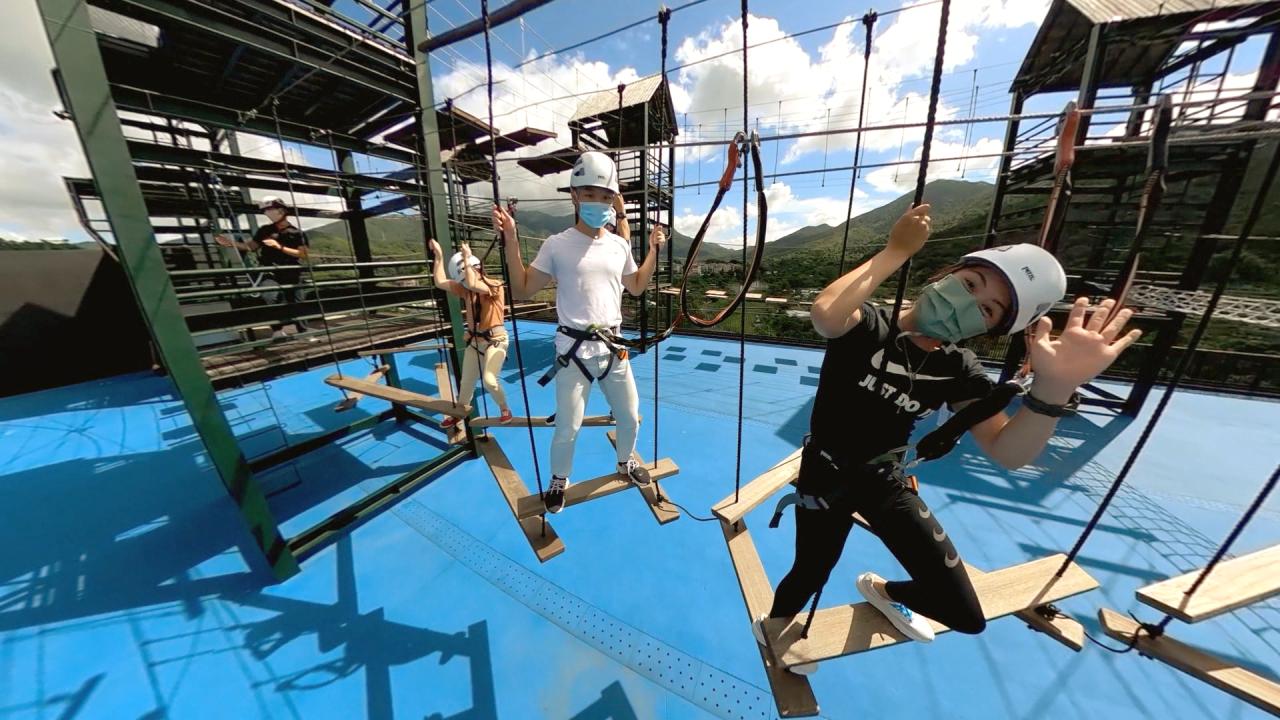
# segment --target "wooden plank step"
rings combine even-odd
[[[422,395],[405,390],[373,382],[368,382],[353,377],[334,374],[326,378],[325,382],[329,385],[360,393],[367,396],[374,397],[440,414],[461,418],[465,418],[470,411],[470,407],[458,407],[453,402]]]
[[[555,427],[555,423],[551,416],[539,416],[537,417],[514,417],[506,423],[502,423],[495,417],[483,417],[472,420],[471,425],[476,428],[489,428],[493,427],[510,428],[525,428],[529,426],[536,428],[548,428]],[[582,427],[615,426],[616,422],[612,416],[602,415],[584,417]]]
[[[748,532],[745,522],[739,522],[736,527],[730,523],[720,523],[746,607],[749,623],[760,617],[767,615],[772,605],[774,593],[756,549]],[[819,706],[807,678],[787,671],[775,661],[767,649],[757,644],[779,715],[786,717],[812,716],[819,714]]]
[[[336,404],[333,408],[335,412],[343,412],[355,408],[363,395],[359,392],[347,391],[344,399]],[[364,382],[379,383],[382,379],[390,370],[390,365],[382,365],[364,378]]]
[[[565,493],[565,508],[629,489],[635,486],[631,482],[615,472],[589,480],[570,484]],[[546,512],[544,501],[538,493],[525,495],[517,501],[516,516],[521,519],[538,517]],[[679,469],[668,457],[658,461],[656,468],[649,466],[651,477],[657,481],[676,474]]]
[[[1280,683],[1233,664],[1221,658],[1188,645],[1165,634],[1156,639],[1143,632],[1136,638],[1136,648],[1143,655],[1156,659],[1274,715],[1280,715]],[[1107,635],[1126,644],[1133,643],[1140,626],[1130,618],[1102,607],[1097,615]]]
[[[1084,626],[1073,618],[1061,615],[1040,614],[1039,608],[1027,608],[1014,613],[1032,628],[1042,633],[1075,651],[1081,651],[1086,640]],[[986,572],[965,562],[965,569],[972,579],[986,574]],[[874,535],[869,524],[860,514],[855,512],[853,516],[855,523]]]
[[[807,639],[800,638],[807,612],[790,619],[771,619],[764,624],[771,648],[784,667],[825,660],[893,645],[906,640],[881,613],[867,603],[862,602],[818,610]],[[1075,563],[1071,564],[1062,578],[1053,577],[1065,558],[1062,553],[992,572],[973,578],[973,584],[988,621],[1095,589],[1099,584]],[[931,621],[936,634],[948,631],[946,625]]]
[[[672,504],[660,501],[658,480],[655,476],[653,481],[648,485],[637,488],[657,521],[661,526],[680,518],[680,511]],[[646,464],[638,452],[633,451],[632,458],[638,463],[647,467],[652,474],[655,470],[655,466]],[[611,430],[607,434],[610,443],[616,448],[617,441],[616,432]]]
[[[527,486],[513,467],[495,438],[487,437],[476,439],[476,448],[488,465],[514,516],[518,499],[527,496],[529,491]],[[542,563],[564,552],[565,548],[564,544],[549,524],[536,518],[524,519],[517,518],[520,527],[535,554]]]
[[[798,476],[802,449],[797,449],[777,464],[741,488],[736,503],[732,494],[713,506],[712,512],[723,521],[732,524],[738,522],[750,511],[764,502],[784,486],[796,480]]]
[[[448,366],[444,363],[437,363],[434,369],[437,385],[440,391],[441,399],[447,402],[456,404],[456,399],[451,381],[451,376]],[[446,430],[447,439],[451,445],[465,444],[467,432],[465,427],[461,422]]]
[[[1198,570],[1138,589],[1136,593],[1139,600],[1186,623],[1196,623],[1262,600],[1280,593],[1280,544],[1219,563],[1192,596],[1188,598],[1185,593],[1202,572]]]

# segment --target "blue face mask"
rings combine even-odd
[[[598,229],[616,220],[616,214],[612,206],[606,203],[592,202],[580,202],[579,207],[579,217],[587,226]]]
[[[952,343],[982,334],[988,331],[985,319],[976,300],[960,280],[953,275],[949,275],[925,287],[915,305],[917,330],[927,336]]]

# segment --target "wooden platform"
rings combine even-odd
[[[1064,615],[1047,613],[1042,614],[1039,607],[1022,609],[1014,613],[1017,617],[1027,623],[1030,628],[1041,632],[1052,639],[1077,652],[1082,650],[1086,641],[1085,630],[1082,624],[1073,618]],[[965,562],[966,571],[971,578],[977,578],[987,572]],[[854,522],[864,529],[874,534],[866,520],[857,513],[853,513]]]
[[[444,343],[419,344],[382,349],[362,350],[357,352],[357,356],[362,357],[376,357],[389,354],[416,352],[423,352],[427,351],[448,349],[452,348],[452,343]]]
[[[1136,648],[1143,655],[1154,658],[1274,715],[1280,715],[1280,683],[1238,666],[1165,635],[1156,639],[1142,632],[1136,639]],[[1103,607],[1098,614],[1101,625],[1108,636],[1128,644],[1133,643],[1140,626],[1130,618]]]
[[[747,610],[748,623],[768,614],[773,602],[774,593],[747,529],[746,523],[741,521],[736,525],[721,521],[720,526],[725,539]],[[787,671],[775,661],[766,648],[757,644],[779,715],[786,717],[797,717],[818,715],[819,706],[807,678]]]
[[[802,449],[797,449],[777,464],[740,488],[736,503],[732,494],[713,506],[712,512],[724,522],[732,524],[740,521],[752,510],[767,500],[780,489],[798,478]]]
[[[487,463],[512,513],[516,515],[516,499],[529,496],[529,489],[514,468],[495,438],[483,437],[476,440],[477,450]],[[549,524],[534,518],[521,519],[517,515],[516,520],[539,561],[544,562],[564,552],[565,546]]]
[[[638,489],[658,523],[664,525],[680,518],[680,512],[674,505],[659,500],[659,480],[656,476],[656,467],[645,462],[638,452],[633,451],[632,457],[638,463],[647,467],[650,471],[653,481],[649,486],[638,487]],[[610,442],[616,449],[616,432],[611,430],[606,434]]]
[[[1221,562],[1214,569],[1192,596],[1188,598],[1185,593],[1201,574],[1200,570],[1185,574],[1138,589],[1136,593],[1139,600],[1186,623],[1196,623],[1262,600],[1280,593],[1280,544],[1259,551]]]
[[[495,417],[485,417],[472,420],[471,424],[473,428],[525,428],[531,426],[535,428],[555,428],[555,421],[548,421],[551,416],[540,416],[538,417],[514,417],[506,423],[502,423]],[[616,426],[616,420],[611,416],[589,416],[584,418],[582,427]]]
[[[615,472],[604,475],[587,481],[571,483],[565,493],[565,508],[636,487],[632,482]],[[535,492],[518,499],[516,513],[518,519],[535,518],[546,512],[543,498]],[[678,472],[678,467],[668,457],[658,461],[656,466],[649,465],[651,477],[656,481],[674,475]]]
[[[334,406],[334,412],[343,412],[355,408],[363,395],[361,393],[353,391],[346,391],[346,397]],[[390,370],[390,365],[382,365],[362,379],[364,382],[379,383]]]
[[[374,382],[369,382],[353,377],[334,374],[325,379],[326,384],[366,395],[432,412],[460,418],[465,418],[469,413],[470,407],[459,407],[453,402],[422,395],[398,388]]]
[[[783,667],[825,660],[889,646],[906,640],[878,610],[864,602],[818,610],[807,639],[799,637],[808,615],[804,613],[790,619],[773,619],[765,622],[765,632],[774,655]],[[991,620],[1095,589],[1098,583],[1077,565],[1072,564],[1062,578],[1054,579],[1054,574],[1065,558],[1062,553],[974,577],[973,582],[987,619]],[[950,630],[944,624],[931,621],[936,634]]]

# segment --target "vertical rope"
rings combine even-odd
[[[1280,466],[1277,466],[1259,493],[1216,552],[1212,558],[1193,583],[1184,593],[1184,597],[1189,600],[1196,592],[1216,566],[1221,562],[1232,546],[1274,489],[1280,477]],[[1163,631],[1173,619],[1172,614],[1167,614],[1157,625],[1159,631]]]
[[[490,161],[492,197],[495,206],[499,201],[498,179],[496,157],[497,151],[494,118],[493,90],[494,84],[491,44],[491,27],[487,0],[481,0],[481,10],[484,28],[484,43],[486,63],[486,81],[488,121],[490,128]],[[514,342],[519,369],[521,390],[526,413],[530,413],[530,407],[515,304],[510,282],[507,277],[505,294],[510,309]],[[544,493],[532,422],[526,424],[539,495]],[[500,237],[497,242],[504,274],[507,268],[504,239]],[[544,514],[542,529],[544,537],[546,527]]]
[[[356,287],[362,313],[367,341],[371,351],[375,343],[371,329],[369,312],[363,291],[364,279],[360,270],[351,233],[351,227],[349,219],[344,218],[344,223],[348,248],[354,267]],[[344,192],[346,179],[341,173],[336,148],[333,143],[331,132],[326,134],[327,141],[336,171],[340,173],[337,179],[340,192]],[[368,358],[375,369],[380,366],[380,361],[375,355]],[[376,274],[377,270],[370,270]]]
[[[940,24],[922,150],[912,205],[917,206],[923,201],[930,157],[932,140],[936,123],[936,115],[940,92],[946,44],[946,37],[949,20],[950,0],[942,0]],[[890,324],[891,328],[896,327],[899,321],[912,263],[909,257],[900,270]],[[883,375],[887,366],[889,353],[885,352],[878,372]]]
[[[923,142],[921,162],[919,167],[913,205],[918,205],[923,200],[931,145],[936,119],[936,111],[939,97],[946,43],[946,36],[949,19],[950,0],[942,0],[941,14],[927,117]],[[900,271],[896,298],[890,326],[889,344],[893,344],[892,329],[898,323],[911,264],[909,258]],[[802,630],[802,637],[807,637],[816,613],[817,605],[822,593],[820,586],[812,601],[809,614]],[[883,376],[888,360],[889,352],[884,352],[879,372]]]
[[[308,259],[306,273],[316,297],[316,302],[320,313],[329,352],[339,378],[343,377],[342,370],[319,289]],[[297,206],[291,170],[287,158],[278,111],[278,100],[272,97],[271,106],[276,138],[280,148],[287,186],[290,196],[290,204],[296,213]],[[345,400],[348,398],[346,390],[339,388]],[[298,231],[302,232],[300,223]]]
[[[1234,272],[1249,237],[1266,203],[1280,164],[1280,146],[1273,150],[1271,159],[1264,176],[1257,190],[1253,204],[1241,230],[1231,256],[1200,320],[1177,364],[1156,408],[1115,479],[1056,574],[1060,578],[1078,555],[1088,538],[1097,526],[1127,477],[1182,380],[1192,357],[1202,338]]]
[[[660,314],[655,310],[655,341],[653,353],[654,362],[653,405],[653,452],[651,458],[656,467],[660,457],[659,446],[660,363],[661,357],[660,343],[658,330]],[[657,15],[661,31],[660,72],[660,86],[668,95],[665,102],[670,103],[667,80],[668,32],[669,21],[673,11],[663,6]],[[660,275],[657,268],[662,259],[655,256],[654,281],[654,303],[660,302]],[[661,125],[662,129],[660,142],[671,142],[667,113],[663,112]],[[661,488],[654,479],[656,495],[661,500]],[[674,162],[667,169],[668,174],[674,173]],[[674,190],[668,200],[674,205]],[[659,163],[663,161],[661,150],[659,150]],[[668,237],[666,242],[671,243],[673,238]]]
[[[864,52],[864,65],[858,115],[858,123],[859,131],[856,136],[851,180],[839,263],[837,277],[843,277],[854,202],[862,147],[867,90],[869,75],[869,65],[872,49],[874,25],[878,16],[874,11],[869,11],[862,18],[865,29]]]
[[[739,375],[735,467],[735,502],[738,502],[740,495],[744,405],[745,369],[746,358],[745,351],[747,305],[744,301],[740,308],[739,357]],[[748,109],[748,0],[741,0],[742,49],[743,69],[742,93],[743,99],[743,132],[749,131]],[[744,174],[742,207],[743,213],[743,240],[742,253],[743,283],[749,282],[747,263],[747,210],[750,167],[743,158]],[[751,142],[744,142],[744,152],[750,152]],[[747,292],[749,288],[743,287],[743,293]]]

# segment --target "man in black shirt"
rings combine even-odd
[[[301,297],[301,263],[308,260],[308,242],[303,232],[289,222],[287,208],[281,197],[267,196],[258,201],[259,208],[271,222],[257,229],[252,239],[243,243],[224,235],[215,236],[215,240],[219,245],[249,252],[257,252],[259,266],[271,268],[270,276],[279,285],[290,317],[297,315],[296,306]],[[284,338],[284,322],[272,324],[273,338]],[[292,323],[300,333],[305,328],[301,321],[294,319]]]

